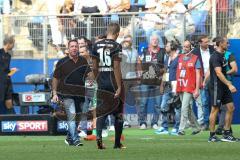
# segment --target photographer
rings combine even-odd
[[[178,51],[178,45],[176,42],[172,41],[166,44],[166,48],[167,57],[165,61],[165,71],[163,80],[162,80],[160,89],[163,94],[161,106],[162,119],[162,123],[160,128],[154,133],[159,134],[169,134],[168,129],[168,114],[170,110],[171,101],[180,97],[176,96],[176,76],[178,61],[178,54],[177,49]],[[180,122],[181,106],[181,102],[178,101],[176,104],[172,104],[174,108],[175,116],[175,124],[171,132],[171,135],[178,135],[178,130]]]

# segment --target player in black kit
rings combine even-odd
[[[98,89],[98,108],[101,100],[102,102],[107,105],[102,106],[103,110],[109,108],[109,112],[103,115],[99,115],[97,109],[97,120],[96,124],[97,138],[97,143],[98,149],[106,149],[102,141],[102,131],[107,115],[113,114],[115,118],[114,128],[115,126],[115,140],[114,149],[122,149],[127,148],[122,145],[120,141],[122,133],[123,127],[123,99],[122,97],[123,89],[121,71],[120,65],[122,48],[120,44],[115,41],[119,34],[120,28],[119,24],[115,23],[109,23],[107,30],[107,35],[106,39],[100,41],[94,44],[93,49],[93,70],[95,75],[97,79]],[[102,98],[101,92],[111,92],[113,96],[109,97]],[[110,98],[114,98],[115,104],[108,103],[104,103],[105,102],[109,101]]]
[[[219,142],[217,141],[234,142],[239,140],[233,136],[231,130],[230,130],[234,109],[234,105],[233,100],[232,93],[235,93],[237,90],[233,84],[228,80],[227,79],[226,68],[228,64],[227,63],[225,57],[224,59],[224,54],[226,51],[228,46],[228,42],[227,38],[223,37],[218,37],[216,40],[216,46],[217,46],[216,50],[210,58],[209,64],[210,72],[210,88],[211,104],[212,106],[210,116],[209,118],[210,122],[210,127],[209,125],[210,132],[210,136],[208,140],[208,142]],[[226,105],[227,109],[225,120],[224,130],[223,137],[221,140],[216,136],[215,131],[215,124],[217,115],[221,106],[222,105]]]

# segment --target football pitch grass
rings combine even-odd
[[[106,160],[197,160],[240,160],[240,142],[228,143],[230,142],[208,143],[207,140],[210,133],[206,131],[196,135],[190,135],[192,130],[187,130],[187,135],[183,136],[160,135],[156,135],[153,129],[143,130],[129,128],[124,130],[125,139],[122,143],[127,146],[127,149],[121,150],[113,149],[113,142],[109,139],[115,134],[111,131],[109,137],[103,139],[107,149],[105,150],[97,150],[95,141],[83,141],[84,145],[80,147],[68,146],[64,143],[65,136],[0,136],[0,160],[80,160],[99,160],[97,159]],[[234,126],[234,132],[236,137],[240,137],[240,126]]]

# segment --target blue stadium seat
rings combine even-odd
[[[183,4],[186,5],[187,5],[192,1],[190,0],[183,0]]]
[[[138,12],[141,8],[141,10],[145,10],[145,8],[146,0],[138,0],[136,3],[136,0],[130,0],[130,2],[131,6],[130,11],[134,12]]]
[[[115,14],[111,15],[111,22],[119,22],[119,18],[118,14]]]
[[[138,5],[145,5],[146,4],[146,0],[138,0]],[[136,1],[134,0],[130,0],[130,3],[131,5],[136,3],[133,3]]]

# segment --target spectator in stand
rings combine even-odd
[[[145,1],[147,0],[130,0],[130,7],[129,12],[140,12],[145,10],[145,6],[144,8],[146,2]]]
[[[163,34],[163,30],[165,26],[165,23],[163,18],[158,15],[153,13],[154,12],[156,12],[156,7],[157,9],[158,3],[154,0],[146,0],[146,3],[145,8],[147,9],[146,12],[147,12],[142,19],[142,26],[146,34],[147,42],[150,43],[150,37],[153,35],[158,35],[158,39],[160,47],[163,48],[164,46],[164,44],[162,38]]]
[[[127,12],[128,10],[129,8],[130,10],[130,0],[106,0],[108,8],[109,8],[109,11],[107,12],[111,13],[115,13],[117,14],[112,14],[111,17],[111,21],[119,22],[119,17],[117,13],[120,12]],[[122,25],[127,26],[129,24],[128,20],[124,19],[120,20],[122,21]]]
[[[62,46],[67,43],[63,32],[61,31],[60,30],[60,26],[61,27],[58,21],[56,14],[59,14],[60,7],[63,6],[63,2],[59,0],[53,1],[44,0],[40,1],[37,1],[30,5],[33,7],[28,12],[29,16],[30,15],[38,13],[44,14],[48,14],[51,16],[48,16],[49,23],[51,30],[52,31],[48,30],[48,35],[49,37],[51,32],[52,43],[53,47],[57,50],[57,56],[61,58],[64,54],[62,50],[61,49]],[[33,45],[39,50],[43,50],[43,25],[45,22],[44,16],[33,16],[26,26],[28,26],[29,34],[29,38],[33,41]]]
[[[184,132],[188,119],[193,127],[193,130],[192,135],[194,135],[198,134],[201,130],[199,125],[194,114],[192,107],[193,102],[193,98],[195,99],[199,96],[200,80],[201,79],[200,75],[201,65],[199,60],[197,56],[191,53],[191,43],[188,41],[184,41],[183,46],[183,48],[184,54],[180,54],[178,64],[176,77],[177,81],[177,92],[180,96],[181,102],[182,100],[181,111],[181,117],[178,135],[185,135],[185,130]]]
[[[128,11],[128,10],[130,7],[130,0],[113,0],[115,1],[111,0],[106,0],[108,8],[109,8],[109,11],[107,12],[111,13],[124,12]]]
[[[186,12],[186,8],[183,4],[182,2],[178,2],[177,0],[170,0],[173,6],[171,10],[168,14],[168,18],[167,19],[169,27],[170,28],[166,30],[164,34],[167,40],[169,41],[173,41],[176,39],[181,42],[183,42],[185,38],[184,36],[183,38],[183,19],[185,15],[186,21],[186,34],[190,34],[194,32],[195,30],[195,28],[194,23],[190,14],[188,13],[184,13]]]
[[[61,16],[58,18],[59,22],[58,21],[60,31],[64,33],[66,36],[67,40],[73,39],[79,36],[78,34],[77,36],[77,23],[75,19],[71,15],[74,11],[74,5],[73,0],[65,0],[63,5],[60,9],[60,14],[71,14],[67,16]]]
[[[168,17],[167,16],[167,12],[168,14],[170,12],[172,7],[173,7],[173,4],[169,1],[171,0],[163,0],[156,2],[158,3],[156,8],[156,12],[160,12],[161,16],[164,18]]]
[[[91,18],[92,23],[91,24],[91,33],[93,37],[98,35],[104,33],[106,28],[105,27],[104,18],[100,18],[108,11],[107,5],[105,0],[98,0],[100,1],[92,0],[76,0],[75,2],[74,9],[74,13],[77,14],[84,13],[86,14],[91,13],[99,13],[99,15],[92,15]],[[86,33],[86,29],[84,33],[82,30],[78,30],[78,34],[79,33],[85,34]],[[78,24],[82,24],[79,26],[85,25],[87,25],[82,23],[84,22],[78,22]],[[103,27],[98,27],[101,26]]]
[[[10,14],[11,12],[11,0],[1,0],[0,3],[0,7],[1,5],[0,10],[1,8],[0,12],[1,10],[1,14]]]
[[[74,7],[74,12],[75,14],[84,13],[96,13],[105,14],[108,10],[107,5],[105,0],[95,1],[97,0],[75,0]]]
[[[49,18],[49,23],[51,28],[52,38],[52,43],[56,48],[57,52],[57,56],[62,57],[64,54],[61,48],[62,45],[65,44],[66,44],[66,40],[64,40],[64,35],[62,31],[61,33],[60,26],[59,22],[56,15],[56,13],[57,15],[61,5],[59,0],[52,1],[46,0],[42,2],[44,3],[42,4],[47,5],[48,13],[50,15]]]
[[[6,15],[10,15],[12,12],[12,0],[3,0],[0,5],[2,5],[2,8],[0,8],[1,14]],[[4,20],[4,24],[6,27],[5,31],[3,31],[7,34],[12,34],[13,32],[13,27],[7,27],[13,25],[11,21],[10,22],[11,18],[5,18]]]
[[[162,99],[162,95],[160,93],[160,85],[159,85],[161,81],[159,77],[162,77],[164,60],[165,54],[165,49],[160,47],[159,44],[159,37],[156,35],[152,35],[150,39],[150,43],[148,47],[144,49],[141,58],[141,63],[140,61],[141,67],[140,71],[141,76],[140,95],[138,103],[139,105],[138,116],[140,125],[140,129],[146,129],[147,127],[147,104],[148,100],[153,99],[153,103],[154,111],[153,116],[151,122],[151,127],[155,129],[158,129],[158,123],[160,111],[160,107]]]
[[[216,13],[217,31],[218,35],[226,35],[228,32],[228,24],[229,20],[228,22],[227,20],[229,16],[228,13],[229,15],[229,0],[216,0],[216,12],[218,13]]]
[[[205,25],[208,15],[208,14],[211,9],[211,5],[210,1],[212,0],[191,0],[189,4],[188,5],[188,9],[192,9],[192,11],[190,12],[194,22],[195,26],[195,32],[200,32],[202,34],[206,34],[206,23]],[[200,5],[197,4],[201,3]],[[197,7],[194,6],[198,5]]]

